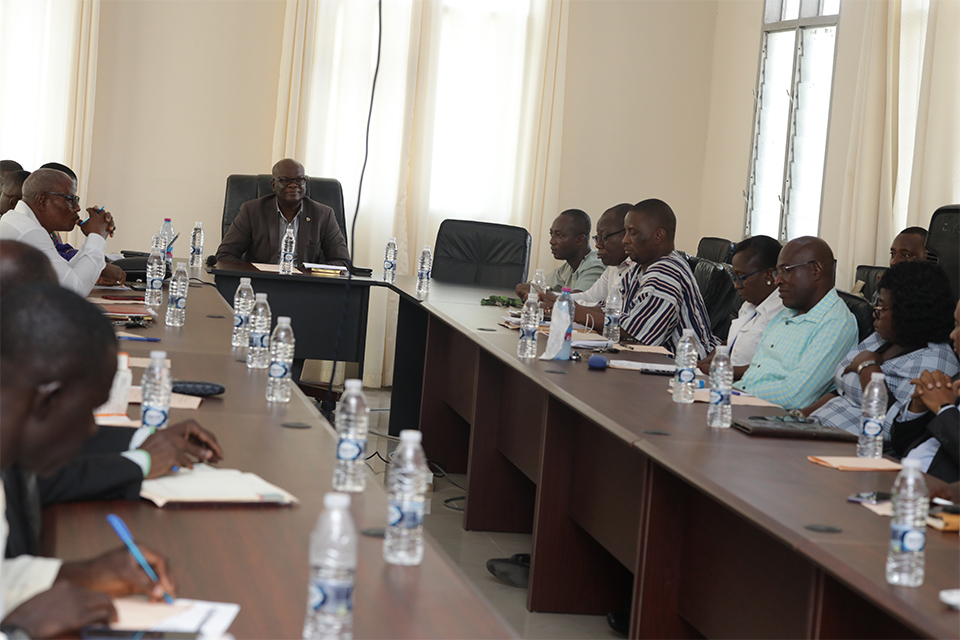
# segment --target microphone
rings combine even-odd
[[[608,365],[608,360],[605,356],[598,354],[594,354],[589,357],[588,362],[588,366],[590,369],[601,370],[605,370]]]

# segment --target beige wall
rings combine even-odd
[[[269,173],[277,95],[280,48],[283,30],[283,3],[274,0],[212,1],[103,0],[101,11],[92,168],[84,202],[105,204],[117,218],[118,230],[108,250],[132,249],[149,250],[150,238],[168,216],[182,235],[174,249],[177,257],[189,255],[189,234],[195,221],[202,221],[206,232],[205,254],[213,253],[218,245],[226,175],[233,173]]]

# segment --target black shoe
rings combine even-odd
[[[631,608],[628,606],[621,609],[611,612],[607,614],[607,621],[610,627],[615,631],[625,636],[629,635],[629,628],[631,612]]]
[[[486,567],[489,572],[495,577],[508,585],[520,588],[527,588],[529,582],[530,560],[530,554],[525,553],[523,554],[515,554],[509,558],[498,558],[487,560]]]

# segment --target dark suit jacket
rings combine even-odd
[[[950,483],[960,480],[960,411],[956,406],[943,411],[938,415],[928,412],[913,420],[900,422],[895,421],[891,430],[891,442],[894,452],[901,458],[928,439],[935,438],[940,442],[940,446],[931,463],[927,473],[933,476]]]
[[[216,255],[218,260],[264,263],[277,263],[279,258],[280,238],[276,195],[272,194],[245,203],[241,206],[238,214],[223,238]],[[334,264],[346,266],[349,262],[349,253],[333,210],[325,205],[304,197],[302,211],[300,215],[297,245],[297,265],[305,262]]]

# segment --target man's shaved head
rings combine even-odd
[[[649,221],[657,228],[663,229],[666,234],[666,239],[672,244],[675,238],[676,228],[676,217],[672,209],[668,204],[661,200],[655,198],[644,200],[632,206],[631,211],[638,213]]]
[[[781,251],[777,265],[780,296],[786,307],[805,313],[811,309],[834,287],[834,258],[832,250],[826,242],[817,237],[805,236],[789,241]]]
[[[59,280],[48,258],[39,249],[15,240],[5,239],[0,241],[0,296],[11,292],[18,287],[39,282],[43,282],[56,284]]]
[[[47,192],[61,192],[68,191],[73,188],[74,181],[68,174],[54,169],[38,169],[32,173],[24,182],[22,190],[24,200],[29,203],[33,202],[37,196]]]
[[[303,165],[294,159],[286,158],[277,162],[272,169],[272,176],[275,178],[281,175],[284,175],[287,170],[294,170],[299,169],[303,176]]]

